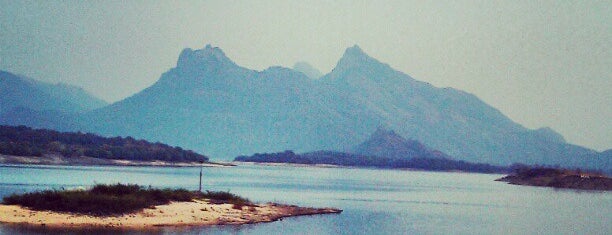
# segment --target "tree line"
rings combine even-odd
[[[60,132],[52,130],[42,129],[34,129],[24,126],[0,126],[0,154],[19,156],[36,156],[40,157],[50,154],[57,154],[67,157],[85,156],[106,159],[138,160],[143,161],[159,160],[166,161],[208,161],[208,157],[194,152],[190,150],[185,150],[179,147],[173,147],[158,142],[154,143],[143,140],[138,140],[131,137],[114,137],[108,138],[89,133],[73,132]]]
[[[258,153],[251,156],[238,156],[234,161],[253,162],[286,163],[307,164],[328,164],[344,166],[363,167],[390,168],[405,168],[438,171],[459,171],[489,173],[499,173],[506,172],[510,169],[504,167],[481,163],[471,163],[469,162],[444,158],[400,158],[402,159],[383,157],[359,155],[349,153],[329,151],[320,151],[301,154],[297,154],[292,151],[288,150],[287,151],[275,153]]]

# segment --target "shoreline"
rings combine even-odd
[[[234,208],[232,204],[217,204],[207,200],[196,200],[189,202],[174,202],[145,209],[135,213],[113,216],[98,217],[87,215],[46,211],[36,211],[14,205],[0,205],[0,223],[10,225],[21,225],[51,228],[108,228],[131,229],[149,229],[163,227],[180,227],[226,225],[237,225],[270,222],[276,221],[287,217],[324,214],[340,214],[342,210],[334,208],[318,208],[302,207],[272,203],[244,206],[240,209]]]
[[[230,164],[237,166],[243,165],[250,166],[261,166],[284,167],[290,167],[313,168],[332,168],[355,169],[385,170],[409,171],[414,172],[430,172],[453,173],[480,174],[495,175],[502,175],[505,173],[495,173],[475,172],[456,170],[447,170],[443,171],[429,170],[414,168],[394,168],[372,167],[365,167],[351,166],[328,164],[311,164],[289,163],[267,162],[250,162],[236,161],[232,161]]]
[[[287,167],[295,167],[316,168],[357,168],[355,167],[338,165],[328,164],[310,164],[290,163],[286,163],[264,162],[248,162],[236,161],[232,161],[231,164],[238,165],[253,165],[266,166]]]
[[[102,159],[83,156],[77,157],[65,157],[57,155],[51,155],[40,157],[33,157],[5,155],[0,155],[0,165],[46,165],[69,166],[144,166],[167,167],[232,167],[237,165],[230,163],[207,162],[203,163],[195,162],[183,162],[153,161],[140,161],[132,160],[110,159]]]
[[[527,169],[520,172],[508,175],[495,180],[513,185],[541,187],[545,187],[559,189],[586,190],[595,191],[612,191],[612,178],[599,174],[594,174],[586,172],[582,172],[563,169],[547,168],[534,168],[530,169]]]

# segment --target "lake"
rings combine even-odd
[[[503,175],[444,172],[432,172],[397,170],[242,165],[229,168],[204,168],[203,189],[229,191],[258,202],[276,202],[318,207],[335,207],[345,210],[339,215],[320,215],[288,218],[275,222],[249,225],[181,228],[165,228],[147,232],[107,230],[55,230],[0,224],[0,234],[42,234],[59,231],[64,234],[142,234],[146,233],[183,234],[612,234],[612,194],[608,192],[595,192],[508,185],[507,183],[493,181]],[[98,183],[133,183],[147,186],[198,189],[199,168],[141,167],[122,167],[108,166],[100,167],[78,166],[6,166],[0,166],[0,197],[34,190],[85,187]]]

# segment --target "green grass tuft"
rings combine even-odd
[[[227,192],[221,192],[207,191],[204,193],[190,191],[183,189],[165,189],[145,188],[141,186],[133,184],[118,184],[110,185],[98,184],[89,190],[69,190],[65,191],[55,190],[48,190],[28,193],[21,195],[13,195],[3,198],[3,204],[12,205],[20,205],[35,210],[44,210],[101,216],[117,215],[135,212],[150,207],[167,204],[173,201],[191,201],[194,199],[209,199],[217,203],[229,203],[234,204],[234,208],[252,204],[249,200]]]
[[[253,204],[251,201],[245,198],[236,195],[231,193],[228,190],[227,192],[221,191],[208,191],[208,190],[202,194],[201,193],[200,198],[208,199],[212,201],[213,203],[217,202],[222,203],[226,203],[233,204],[233,208],[236,209],[242,209],[243,206],[252,206]]]

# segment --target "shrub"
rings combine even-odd
[[[183,189],[146,189],[137,185],[127,185],[123,184],[107,185],[98,184],[91,189],[86,191],[80,190],[66,191],[50,190],[28,193],[21,195],[12,195],[4,198],[2,203],[12,205],[19,205],[30,208],[34,210],[45,210],[102,216],[107,215],[131,213],[146,208],[158,205],[166,204],[172,201],[190,201],[198,195]]]
[[[248,199],[235,195],[229,192],[218,191],[194,192],[183,189],[165,189],[145,188],[141,186],[133,184],[117,184],[111,185],[97,184],[89,190],[71,190],[67,191],[53,190],[47,190],[28,193],[21,195],[14,194],[7,197],[3,198],[3,204],[12,205],[20,205],[35,210],[47,210],[99,216],[117,215],[135,212],[147,208],[159,205],[167,204],[173,201],[191,201],[194,199],[209,199],[216,203],[229,203],[233,204],[233,208],[240,209],[244,206],[253,205]]]
[[[241,209],[243,205],[244,206],[247,205],[252,205],[252,202],[249,200],[231,193],[228,190],[227,192],[223,191],[208,191],[207,189],[207,191],[201,194],[200,197],[206,199],[212,200],[213,202],[217,202],[234,204],[233,208],[237,209]]]

